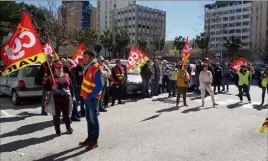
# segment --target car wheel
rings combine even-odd
[[[20,99],[17,94],[16,91],[13,91],[12,94],[12,101],[14,105],[19,105],[20,103]]]

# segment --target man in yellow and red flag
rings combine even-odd
[[[267,117],[262,125],[261,129],[260,127],[258,131],[260,133],[264,133],[268,128],[268,117]]]
[[[43,46],[45,54],[47,55],[51,55],[52,56],[52,60],[54,61],[59,60],[59,58],[53,47],[49,41],[48,43],[47,43]]]
[[[42,46],[38,37],[36,33],[28,12],[24,10],[24,13],[20,22],[10,38],[7,43],[1,51],[0,53],[2,57],[5,67],[2,73],[2,76],[7,76],[7,75],[20,69],[36,63],[38,63],[46,61],[46,56],[44,53]]]
[[[182,67],[183,69],[185,65],[187,65],[190,54],[189,53],[189,49],[188,36],[187,37],[184,48],[183,49],[182,63]]]
[[[84,43],[81,43],[73,56],[73,58],[72,59],[75,64],[75,66],[79,64],[78,61],[79,58],[83,58],[83,56],[82,55],[85,50],[87,50],[87,48]]]

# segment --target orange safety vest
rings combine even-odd
[[[95,87],[94,77],[95,71],[96,73],[99,69],[100,71],[100,66],[97,62],[96,64],[90,66],[87,70],[86,74],[84,75],[83,82],[82,82],[80,94],[84,99],[88,97],[89,94],[93,91]],[[98,94],[97,94],[96,98],[100,98],[101,96],[101,92]]]
[[[116,75],[116,78],[117,76],[119,80],[122,81],[123,81],[124,77],[124,68],[123,67],[119,67],[121,68],[121,74],[118,66],[114,66],[116,67],[113,67],[113,69]],[[113,82],[113,84],[118,84],[121,82],[118,82],[114,77]]]

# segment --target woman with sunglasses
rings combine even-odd
[[[56,133],[59,137],[61,135],[60,124],[60,120],[61,112],[63,116],[63,120],[66,126],[67,132],[67,134],[72,134],[73,130],[70,125],[71,123],[70,117],[72,113],[73,97],[73,89],[69,76],[63,72],[63,64],[59,61],[55,63],[54,68],[54,73],[48,79],[45,87],[48,92],[48,96],[49,94],[54,100],[55,113],[53,115],[53,121]]]
[[[203,69],[200,73],[199,77],[200,87],[202,103],[202,107],[204,107],[206,90],[207,90],[211,97],[212,103],[214,108],[217,104],[215,103],[214,94],[212,90],[211,85],[213,80],[213,76],[211,72],[208,69],[208,64],[203,64]]]

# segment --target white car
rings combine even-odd
[[[34,82],[35,76],[40,67],[40,65],[30,65],[30,66],[23,68],[4,77],[0,77],[0,92],[4,95],[10,96],[12,97],[12,101],[14,105],[19,105],[21,101],[23,98],[40,97],[42,96],[42,86],[36,86]]]

